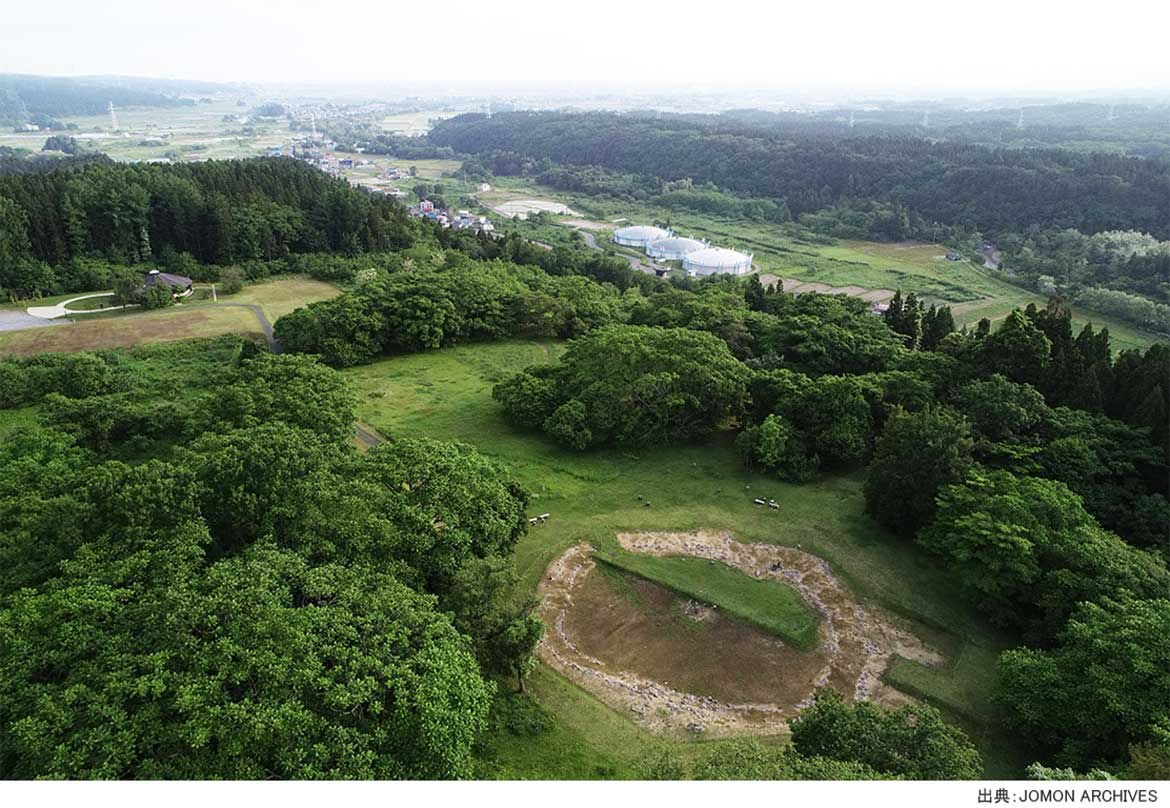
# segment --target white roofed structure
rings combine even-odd
[[[686,254],[704,249],[708,246],[705,242],[690,238],[672,236],[667,238],[659,239],[649,242],[646,246],[646,255],[656,260],[682,260]]]
[[[613,242],[620,245],[643,248],[650,242],[670,237],[672,232],[653,226],[629,226],[615,230],[613,236]]]
[[[719,247],[706,247],[702,249],[686,253],[683,257],[683,269],[691,275],[732,274],[739,275],[751,273],[753,255]]]

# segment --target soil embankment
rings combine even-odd
[[[822,616],[817,649],[801,653],[766,635],[748,656],[757,673],[744,680],[744,659],[733,651],[752,635],[729,623],[722,669],[706,654],[688,654],[686,636],[680,648],[654,633],[654,619],[636,619],[589,582],[597,567],[588,544],[575,545],[550,565],[538,588],[547,632],[537,652],[541,659],[612,706],[627,711],[650,730],[667,733],[701,733],[709,737],[738,734],[783,732],[789,719],[810,702],[817,688],[828,685],[851,697],[899,705],[909,697],[880,682],[880,676],[895,655],[934,665],[943,662],[938,654],[876,609],[862,606],[841,583],[824,560],[795,548],[740,542],[726,532],[700,531],[689,533],[624,533],[616,537],[626,551],[659,555],[686,555],[723,562],[752,577],[776,580],[793,587]],[[607,632],[605,625],[606,609],[619,624]]]

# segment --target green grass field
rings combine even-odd
[[[307,278],[285,276],[246,286],[241,292],[231,296],[220,296],[218,304],[212,302],[206,289],[198,289],[191,299],[173,307],[151,311],[133,308],[77,317],[74,323],[14,331],[0,332],[0,356],[24,356],[48,352],[67,352],[104,348],[125,347],[178,340],[210,337],[226,334],[239,334],[263,340],[263,331],[254,313],[248,309],[224,304],[235,303],[259,305],[270,321],[302,305],[334,296],[341,292],[336,286]],[[37,301],[36,305],[47,305],[77,294]]]
[[[723,611],[777,636],[793,646],[805,650],[815,648],[819,615],[809,607],[794,589],[780,582],[754,579],[727,565],[689,557],[660,557],[627,552],[615,547],[602,546],[593,555],[606,564],[628,571],[683,595],[717,606]]]
[[[33,406],[10,409],[0,408],[0,440],[12,429],[20,427],[34,426],[38,421],[39,408]]]
[[[910,628],[960,659],[960,664],[916,675],[920,696],[961,715],[986,716],[986,685],[994,676],[994,654],[961,654],[966,645],[995,650],[1015,641],[991,629],[958,595],[947,574],[915,547],[883,532],[864,514],[860,475],[826,476],[815,484],[795,486],[744,470],[729,434],[718,434],[705,444],[637,451],[607,450],[576,454],[553,445],[536,434],[518,432],[505,422],[489,394],[494,383],[530,364],[555,360],[565,346],[555,341],[516,341],[467,346],[388,359],[344,371],[359,393],[358,418],[390,437],[429,437],[466,442],[506,464],[532,495],[532,513],[551,513],[548,523],[534,527],[520,541],[513,556],[524,586],[531,592],[550,561],[583,540],[599,548],[614,547],[614,533],[639,530],[686,531],[705,528],[731,531],[742,541],[796,545],[829,561],[835,573],[864,601],[882,606],[905,620]],[[614,750],[646,735],[630,721],[551,672],[539,670],[533,678],[532,694],[557,717],[554,731],[535,737],[493,735],[504,773],[528,777],[588,777],[593,766],[612,766],[620,774],[638,755],[621,758]],[[994,753],[1008,744],[991,723],[970,722],[994,776],[1017,776],[1025,760]],[[784,505],[780,510],[755,508],[752,497],[774,498]],[[902,681],[909,681],[915,673],[895,668]],[[640,493],[653,502],[649,509],[637,498]]]

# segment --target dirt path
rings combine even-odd
[[[236,303],[228,303],[216,303],[212,305],[235,307],[250,309],[256,317],[272,352],[275,354],[281,354],[283,350],[275,338],[272,326],[262,308],[258,304]]]
[[[385,442],[385,439],[376,433],[372,427],[368,427],[355,423],[354,428],[355,434],[355,438],[365,446],[371,448]]]
[[[662,556],[687,555],[726,563],[753,577],[779,580],[793,587],[822,617],[818,640],[827,660],[799,700],[786,703],[732,703],[681,691],[629,671],[612,671],[606,662],[581,651],[566,631],[566,615],[573,606],[574,591],[594,568],[590,544],[577,544],[551,563],[538,587],[542,615],[548,630],[537,651],[540,659],[612,706],[632,713],[637,721],[653,731],[672,734],[701,733],[706,737],[783,732],[789,719],[810,703],[816,688],[829,685],[854,699],[865,699],[891,704],[905,703],[910,698],[882,683],[879,678],[895,655],[929,664],[942,664],[941,656],[876,610],[864,608],[836,578],[826,561],[798,549],[766,544],[745,544],[722,532],[698,531],[690,533],[618,533],[619,544],[628,551]]]

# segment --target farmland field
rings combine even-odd
[[[430,130],[433,121],[440,120],[451,117],[460,113],[454,110],[431,110],[415,112],[399,113],[386,116],[379,122],[380,128],[388,132],[412,136],[421,135]]]
[[[76,137],[84,146],[106,153],[113,159],[123,161],[174,159],[183,161],[261,156],[272,148],[284,144],[289,138],[288,122],[284,119],[258,120],[251,122],[251,133],[244,133],[242,123],[224,120],[224,116],[245,114],[252,104],[238,106],[235,98],[187,106],[163,108],[129,108],[115,110],[120,132],[113,132],[109,115],[63,117],[64,122],[78,125],[78,130],[65,133]],[[43,132],[0,134],[0,145],[28,149],[39,152],[48,135]]]
[[[531,513],[550,513],[549,522],[532,527],[516,548],[515,563],[525,588],[532,592],[551,561],[579,542],[613,548],[615,534],[622,531],[687,531],[714,529],[730,531],[741,541],[798,547],[827,561],[838,578],[866,603],[890,613],[943,652],[949,664],[939,669],[896,660],[886,676],[913,685],[916,696],[932,701],[966,725],[984,753],[990,774],[1018,774],[1016,753],[986,717],[994,714],[986,684],[994,681],[996,653],[1014,639],[992,630],[959,600],[945,573],[914,548],[889,536],[864,515],[860,475],[827,476],[814,485],[794,486],[744,470],[729,435],[719,434],[703,445],[635,451],[605,450],[576,454],[555,446],[534,434],[518,432],[505,423],[490,393],[492,385],[529,364],[556,360],[564,345],[555,341],[516,341],[463,347],[388,359],[344,371],[359,393],[358,418],[386,435],[462,440],[506,464],[532,495]],[[498,732],[490,746],[492,771],[499,776],[587,777],[599,766],[621,775],[654,738],[626,717],[542,666],[532,676],[530,691],[557,718],[553,732],[532,740]],[[753,497],[774,498],[781,506],[777,511],[752,505]],[[642,738],[636,750],[623,743]]]
[[[779,225],[743,220],[729,220],[685,210],[672,210],[637,202],[590,197],[546,188],[526,178],[496,178],[485,201],[539,197],[564,203],[591,219],[609,222],[611,228],[623,223],[644,223],[669,220],[673,229],[681,235],[708,239],[717,245],[752,253],[761,273],[819,283],[832,287],[855,286],[867,289],[901,289],[903,293],[914,292],[926,301],[951,305],[957,325],[973,327],[981,319],[1002,320],[1013,308],[1047,304],[1047,298],[1001,279],[971,261],[946,261],[947,248],[940,245],[915,243],[883,243],[845,240],[828,245],[791,237]],[[1110,316],[1073,306],[1073,324],[1078,331],[1087,322],[1110,331],[1114,351],[1147,347],[1160,338]],[[598,242],[612,249],[605,232],[598,234]],[[545,236],[543,240],[556,244],[562,241]],[[558,223],[572,228],[566,219]]]

